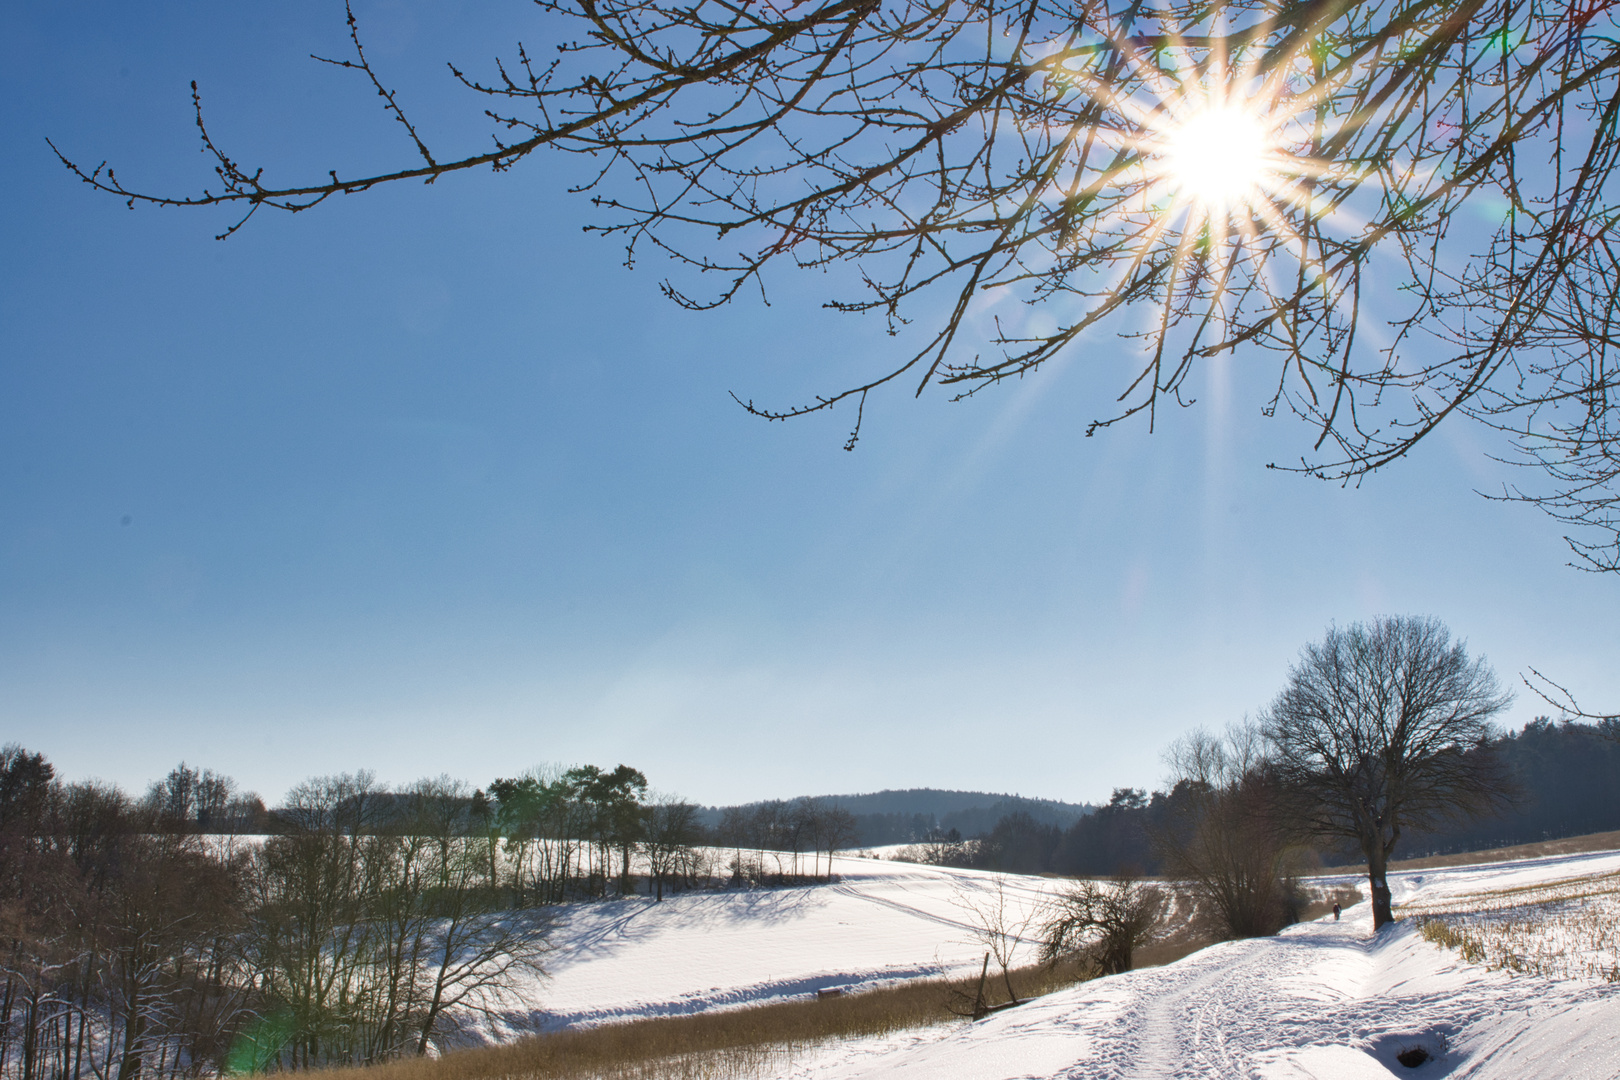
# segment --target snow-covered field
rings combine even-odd
[[[784,1064],[779,1074],[810,1080],[904,1077],[985,1080],[1021,1078],[1240,1077],[1267,1080],[1359,1080],[1397,1075],[1515,1080],[1616,1080],[1620,1075],[1620,987],[1597,979],[1564,979],[1491,971],[1421,938],[1415,917],[1374,938],[1364,903],[1346,911],[1344,919],[1295,926],[1276,938],[1220,944],[1169,966],[1094,981],[979,1021],[825,1046]],[[843,881],[831,887],[725,894],[687,894],[656,905],[638,900],[581,907],[560,927],[550,980],[533,988],[540,1018],[554,1027],[779,999],[824,987],[975,970],[982,955],[959,896],[992,897],[996,875],[852,859],[839,861]],[[1510,864],[1412,872],[1391,877],[1397,902],[1409,910],[1455,908],[1473,896],[1620,873],[1620,853],[1599,853]],[[1033,912],[1052,882],[1008,877],[1005,896],[1016,913]],[[1432,1059],[1408,1069],[1396,1057],[1419,1047]]]
[[[1046,879],[928,867],[855,857],[835,858],[836,884],[809,887],[670,894],[659,904],[641,897],[566,907],[554,936],[557,948],[546,961],[549,978],[520,992],[528,1007],[510,1015],[513,1027],[566,1028],[637,1017],[679,1014],[801,997],[829,987],[869,987],[903,979],[977,973],[985,950],[973,935],[973,911],[1004,900],[1007,928],[1016,930],[1039,913],[1041,899],[1060,883]],[[1017,947],[1018,963],[1034,963],[1034,926]]]
[[[1483,880],[1449,882],[1447,888],[1420,894],[1397,912],[1418,921],[1425,937],[1458,949],[1465,958],[1494,969],[1549,976],[1620,983],[1620,869],[1610,873],[1591,873],[1593,863],[1585,861],[1573,867],[1580,872],[1547,880],[1514,881],[1514,874],[1483,875]]]

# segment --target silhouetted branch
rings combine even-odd
[[[897,334],[926,296],[941,294],[923,341],[856,384],[778,408],[738,399],[753,415],[779,420],[829,409],[904,378],[954,387],[958,398],[1031,372],[1105,327],[1140,345],[1140,363],[1117,377],[1117,397],[1086,433],[1192,401],[1193,381],[1210,358],[1232,353],[1272,363],[1275,379],[1264,413],[1291,412],[1313,428],[1312,449],[1289,469],[1344,482],[1395,461],[1457,412],[1510,432],[1550,489],[1505,492],[1603,537],[1570,541],[1590,569],[1620,570],[1612,428],[1614,314],[1620,282],[1612,241],[1620,81],[1615,4],[1572,0],[1175,1],[1152,8],[1140,0],[840,0],[782,5],[764,0],[538,0],[540,12],[580,28],[542,65],[521,45],[484,80],[450,67],[456,83],[489,102],[494,145],[476,153],[437,153],[369,61],[351,8],[346,10],[354,58],[324,61],[361,72],[412,141],[415,162],[390,171],[275,182],[226,154],[209,130],[194,89],[196,124],[220,184],[186,195],[149,192],[57,153],[78,178],[131,204],[246,207],[226,237],[263,207],[301,213],[336,195],[484,167],[505,171],[544,146],[591,156],[597,172],[579,188],[607,218],[590,229],[668,254],[683,279],[663,282],[665,295],[687,308],[710,309],[765,284],[769,267],[855,267],[858,291],[827,300],[833,310],[880,314]],[[1201,196],[1179,141],[1235,110],[1261,133],[1262,151],[1239,191]],[[1500,221],[1460,214],[1465,204],[1490,210]]]
[[[1606,733],[1615,732],[1614,725],[1620,724],[1620,714],[1613,713],[1607,714],[1588,712],[1581,707],[1568,689],[1550,679],[1532,667],[1529,676],[1521,675],[1521,681],[1534,693],[1566,717],[1597,721]]]

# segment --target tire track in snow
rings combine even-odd
[[[834,890],[846,896],[955,929],[971,933],[974,928],[967,922],[928,911],[921,907],[892,899],[875,895],[850,886],[835,885]]]
[[[840,884],[831,887],[840,894],[968,933],[973,936],[979,929],[969,921],[965,910],[958,916],[946,916],[917,905],[878,894],[871,886]],[[1016,901],[1021,907],[1036,911],[1051,897],[1051,891],[1043,879],[1034,879],[1040,883],[1031,887],[1016,875],[1007,875],[1002,883],[1010,899]],[[965,897],[986,890],[995,882],[991,879],[955,874],[947,874],[955,890]],[[1018,942],[1027,945],[1039,945],[1039,937],[1013,935]],[[903,881],[888,882],[889,887],[904,891],[908,888]],[[930,897],[937,900],[937,892]]]

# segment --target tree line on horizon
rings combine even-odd
[[[1062,831],[1014,814],[985,836],[966,841],[940,837],[908,854],[923,861],[1074,875],[1114,874],[1122,883],[1146,871],[1161,874],[1189,888],[1198,910],[1219,939],[1273,933],[1298,917],[1302,898],[1298,879],[1326,855],[1364,864],[1375,931],[1396,921],[1388,875],[1391,860],[1448,846],[1488,846],[1488,841],[1538,839],[1613,828],[1617,815],[1612,796],[1620,764],[1620,722],[1611,717],[1594,724],[1538,718],[1518,733],[1503,735],[1492,722],[1512,701],[1490,668],[1433,617],[1385,617],[1328,631],[1323,640],[1304,646],[1282,689],[1254,720],[1233,725],[1221,736],[1198,730],[1176,741],[1165,754],[1173,779],[1165,792],[1117,789],[1107,806]]]
[[[886,791],[857,796],[842,795],[806,797],[822,805],[846,811],[851,815],[855,837],[854,846],[869,847],[914,843],[954,832],[960,836],[979,836],[989,833],[1003,818],[1023,812],[1036,821],[1065,828],[1094,810],[1095,806],[1003,794],[935,789],[912,789],[908,791]],[[711,828],[719,826],[727,814],[753,812],[773,799],[732,806],[706,807],[700,814],[702,821]],[[862,809],[874,806],[901,806],[897,809]]]
[[[1517,800],[1497,813],[1408,836],[1404,847],[1407,857],[1450,854],[1620,829],[1620,804],[1612,795],[1620,789],[1620,741],[1610,727],[1542,716],[1491,740],[1520,793]],[[1191,783],[1180,777],[1159,790],[1115,788],[1108,802],[1065,828],[1017,812],[1003,816],[994,827],[969,837],[935,828],[915,836],[912,857],[941,864],[1009,872],[1071,876],[1108,876],[1127,866],[1152,877],[1167,873],[1167,862],[1152,836],[1189,811]],[[1305,855],[1305,861],[1339,866],[1354,861],[1358,853],[1341,846],[1318,846]]]

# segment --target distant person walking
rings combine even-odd
[[[1335,921],[1339,921],[1341,914],[1341,906],[1338,902],[1334,902],[1332,909]]]

